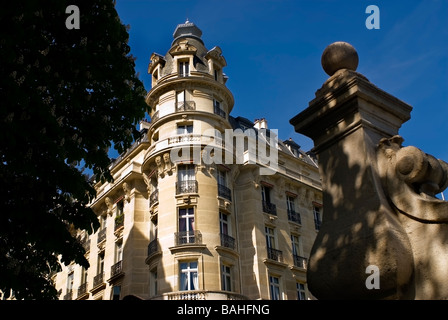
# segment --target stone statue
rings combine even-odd
[[[130,202],[130,199],[131,189],[128,183],[126,182],[124,182],[122,186],[123,190],[125,194],[124,196],[125,200],[128,200],[126,201]]]
[[[113,209],[113,204],[111,199],[108,197],[105,198],[105,202],[107,209],[107,214],[111,215],[113,214],[112,207]]]
[[[170,174],[172,173],[172,164],[170,158],[170,154],[171,153],[167,152],[163,154],[164,166],[164,172]]]
[[[155,161],[157,168],[159,176],[163,178],[164,176],[164,165],[163,165],[161,156],[157,156],[155,159]]]
[[[308,288],[317,299],[448,299],[448,278],[445,273],[448,262],[448,203],[435,197],[448,186],[448,164],[429,155],[414,147],[402,147],[403,139],[397,133],[402,124],[410,119],[412,107],[371,84],[367,78],[356,71],[358,64],[358,54],[351,44],[336,41],[323,51],[322,66],[330,77],[316,93],[315,97],[306,109],[290,120],[296,131],[310,137],[314,142],[313,152],[317,155],[323,190],[323,221],[310,254],[307,275]]]

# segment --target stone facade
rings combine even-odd
[[[97,197],[90,205],[101,221],[101,229],[89,237],[80,231],[80,239],[86,246],[90,268],[84,271],[77,265],[64,266],[63,271],[55,276],[55,285],[61,291],[60,299],[122,299],[128,296],[134,296],[144,299],[226,299],[314,299],[306,287],[307,260],[322,220],[322,196],[319,172],[314,158],[304,152],[293,140],[279,141],[275,138],[276,131],[268,129],[266,119],[257,119],[254,123],[242,117],[230,117],[234,103],[233,96],[226,86],[227,76],[223,72],[226,62],[219,47],[207,50],[201,38],[202,32],[193,23],[187,22],[176,27],[171,47],[166,55],[152,54],[148,70],[152,77],[152,87],[146,98],[152,122],[141,121],[141,137],[131,148],[111,164],[114,183],[97,183]],[[225,132],[242,133],[242,149],[238,149],[239,135],[226,140]],[[267,164],[259,155],[262,147],[266,147],[271,161]],[[255,143],[256,149],[251,149],[251,142]]]

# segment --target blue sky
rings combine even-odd
[[[251,120],[263,117],[268,121],[269,128],[279,130],[280,139],[292,138],[307,151],[313,147],[313,142],[308,138],[295,132],[289,120],[307,107],[309,102],[328,77],[323,70],[320,63],[321,55],[326,46],[335,41],[347,41],[355,47],[359,56],[358,72],[364,74],[372,83],[412,106],[411,119],[402,126],[399,133],[405,139],[404,146],[413,145],[438,158],[448,161],[448,0],[401,1],[395,0],[286,0],[282,1],[264,0],[195,0],[117,0],[116,8],[123,23],[129,25],[131,53],[136,57],[136,70],[148,91],[151,83],[147,70],[150,55],[154,52],[165,55],[171,45],[173,32],[178,24],[185,22],[187,18],[202,30],[204,43],[208,49],[220,46],[228,65],[224,70],[229,78],[227,85],[234,95],[235,105],[231,115],[245,117]],[[369,14],[365,13],[368,5],[376,5],[380,10],[380,30],[367,30],[365,22]]]

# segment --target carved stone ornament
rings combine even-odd
[[[402,147],[403,138],[397,135],[389,139],[382,139],[379,144],[378,151],[378,156],[379,172],[382,179],[383,188],[393,204],[398,211],[419,221],[434,223],[448,223],[448,202],[436,198],[436,195],[448,187],[448,164],[428,154],[413,146]]]
[[[112,209],[113,207],[113,203],[112,200],[108,197],[105,198],[105,202],[107,209],[106,211],[111,217],[113,213]]]
[[[130,185],[126,182],[124,182],[122,186],[124,193],[125,193],[124,198],[127,202],[130,202],[131,189]]]
[[[169,54],[173,56],[177,55],[186,54],[195,54],[197,50],[197,48],[189,43],[188,40],[181,40],[174,46],[169,50]]]

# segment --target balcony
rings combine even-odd
[[[176,105],[176,112],[189,111],[195,110],[196,108],[195,101],[178,101]]]
[[[79,286],[78,289],[78,295],[77,299],[81,299],[84,295],[88,295],[87,290],[88,284],[89,283],[85,282]]]
[[[307,269],[307,259],[304,257],[296,255],[293,255],[294,266],[296,266],[303,269]]]
[[[165,293],[165,294],[151,298],[151,300],[247,300],[247,297],[237,293],[218,291],[194,290],[189,291],[181,291]]]
[[[232,237],[226,234],[221,233],[220,235],[221,241],[221,246],[232,249],[234,249],[236,248],[235,243],[235,239]]]
[[[300,213],[295,212],[294,210],[289,209],[287,210],[288,216],[288,220],[296,223],[301,224],[301,218]]]
[[[73,294],[73,290],[71,289],[67,289],[67,293],[64,295],[63,299],[66,300],[72,300]]]
[[[199,134],[180,134],[182,135],[178,135],[171,137],[168,138],[168,146],[170,146],[174,144],[181,144],[197,142],[201,143],[202,136]]]
[[[159,110],[155,111],[151,117],[151,123],[152,123],[156,122],[159,118],[159,111],[157,111]]]
[[[218,196],[222,197],[229,200],[229,201],[233,200],[231,198],[231,190],[227,187],[223,185],[219,184],[218,185]]]
[[[191,193],[197,193],[198,191],[198,184],[196,180],[187,180],[183,181],[180,181],[176,182],[176,195],[180,194]]]
[[[226,112],[219,107],[220,106],[215,105],[214,108],[214,114],[216,114],[222,117],[222,118],[226,118]]]
[[[124,275],[123,268],[122,260],[118,261],[118,262],[111,266],[111,276],[108,280],[109,283],[118,278]]]
[[[283,258],[282,251],[273,248],[269,248],[268,246],[267,251],[268,259],[275,260],[273,261],[283,262]]]
[[[268,213],[273,215],[277,215],[276,206],[276,205],[269,202],[263,201],[262,202],[263,212]]]
[[[94,277],[93,282],[93,287],[95,287],[103,283],[104,277],[104,272],[103,272],[99,274]]]
[[[159,248],[158,239],[155,239],[151,241],[148,246],[148,257],[160,251]]]
[[[105,241],[106,237],[106,230],[108,229],[104,228],[102,229],[98,232],[97,244],[102,243],[100,242]]]
[[[193,231],[187,231],[179,232],[175,233],[175,245],[180,246],[178,245],[198,244],[202,244],[202,235],[199,230],[195,230]]]
[[[119,214],[121,215],[116,216],[115,220],[115,224],[114,231],[115,231],[121,227],[125,226],[124,225],[124,214]]]
[[[151,206],[155,205],[158,201],[159,195],[159,191],[160,190],[156,189],[150,194],[150,206]]]

